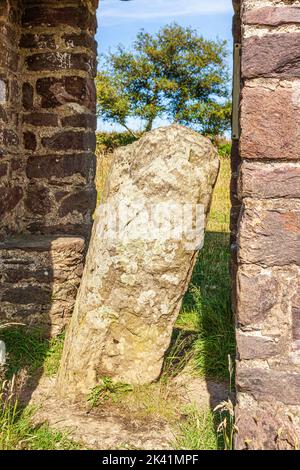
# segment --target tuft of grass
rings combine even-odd
[[[215,415],[209,410],[200,410],[193,405],[189,405],[185,407],[185,419],[179,426],[179,432],[174,444],[174,448],[180,450],[218,450],[223,448],[222,443],[217,434],[217,424],[215,420]]]
[[[131,385],[119,382],[114,382],[108,377],[103,377],[101,383],[92,389],[88,397],[88,402],[92,408],[98,406],[104,402],[109,401],[117,402],[124,394],[132,391],[134,389]]]
[[[62,334],[55,337],[49,340],[48,341],[48,347],[45,358],[43,366],[44,372],[46,376],[50,377],[55,375],[58,371],[60,363],[61,358],[63,351],[65,335],[63,332]]]
[[[217,431],[220,436],[222,436],[223,443],[223,447],[227,450],[234,450],[234,436],[239,431],[235,423],[235,415],[234,408],[233,404],[229,398],[227,401],[222,401],[216,408],[215,406],[214,413],[219,412],[220,419],[220,423],[218,426]]]

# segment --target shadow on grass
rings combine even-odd
[[[35,389],[42,374],[53,375],[57,370],[63,344],[63,335],[52,339],[45,338],[45,330],[23,326],[0,329],[0,339],[6,343],[8,354],[6,367],[0,371],[0,450],[45,450],[68,449],[77,449],[78,445],[74,443],[69,439],[67,434],[52,430],[47,423],[37,425],[32,422],[35,410],[33,406],[28,406],[32,393]]]
[[[166,356],[164,369],[166,373],[176,375],[183,370],[188,363],[193,364],[193,368],[196,374],[205,378],[207,384],[207,388],[211,398],[210,403],[212,410],[216,406],[214,384],[216,382],[225,382],[228,386],[228,396],[230,394],[233,378],[230,373],[229,362],[229,355],[234,364],[235,350],[235,335],[234,320],[231,308],[230,294],[231,286],[229,267],[230,255],[229,234],[220,232],[207,232],[205,238],[205,244],[199,255],[193,274],[189,289],[184,298],[182,308],[174,330],[171,345]],[[215,429],[220,419],[216,415],[215,424]]]
[[[28,326],[20,326],[16,327],[12,327],[0,330],[0,339],[4,341],[6,345],[8,353],[6,370],[6,374],[8,381],[15,376],[25,383],[20,384],[20,397],[24,408],[28,403],[32,393],[35,389],[42,374],[49,376],[53,375],[57,372],[62,351],[64,336],[62,335],[49,339],[45,334],[44,329],[30,327]]]

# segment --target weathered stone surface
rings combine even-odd
[[[277,356],[282,354],[283,350],[282,345],[279,341],[279,337],[268,337],[262,336],[260,332],[250,333],[238,331],[237,334],[237,346],[238,358],[239,360],[260,359],[265,359]]]
[[[27,150],[36,150],[37,144],[37,140],[35,134],[29,131],[23,133],[23,140],[24,148]]]
[[[62,125],[65,127],[72,127],[83,128],[87,129],[90,128],[94,130],[96,130],[97,124],[96,116],[93,114],[73,114],[75,115],[67,116],[62,119]]]
[[[53,206],[52,201],[49,195],[49,191],[46,187],[40,186],[33,184],[29,184],[26,191],[26,197],[24,201],[25,207],[33,213],[36,214],[44,215],[48,214],[51,210],[52,206]]]
[[[279,284],[272,272],[259,272],[255,269],[244,269],[239,269],[237,277],[237,321],[242,326],[246,326],[259,324],[265,320],[278,301],[279,293]]]
[[[267,164],[254,162],[250,162],[244,161],[241,166],[239,176],[239,194],[240,198],[248,197],[259,198],[300,198],[300,163],[271,163]]]
[[[94,132],[81,132],[66,131],[57,133],[50,137],[46,137],[42,138],[42,145],[47,148],[51,150],[66,150],[89,151],[94,152],[96,145],[96,138]]]
[[[17,134],[14,130],[5,128],[3,129],[0,128],[0,146],[9,147],[17,147],[17,146],[19,143],[19,138]]]
[[[0,245],[0,292],[1,306],[5,309],[6,321],[17,321],[44,327],[48,334],[58,334],[63,330],[68,322],[73,310],[77,290],[82,273],[85,247],[85,241],[82,237],[42,236],[21,236],[10,239]]]
[[[42,127],[57,127],[58,125],[58,116],[55,114],[35,112],[27,114],[23,114],[23,123],[25,123],[33,126]]]
[[[290,33],[288,34],[279,34],[265,35],[261,37],[255,36],[244,39],[242,59],[242,74],[243,78],[253,78],[260,77],[291,78],[300,77],[300,64],[299,49],[300,33]]]
[[[296,83],[289,86],[276,86],[268,88],[265,86],[245,86],[242,93],[241,112],[241,130],[240,150],[242,158],[269,159],[299,159],[300,133],[300,86]]]
[[[84,154],[43,155],[39,156],[30,156],[27,161],[26,172],[27,177],[32,178],[53,178],[51,177],[62,178],[69,177],[73,175],[79,174],[85,178],[93,178],[95,170],[95,156],[91,154],[82,153]]]
[[[274,26],[278,26],[286,24],[293,24],[300,23],[300,11],[299,6],[274,7],[270,6],[246,11],[243,16],[243,23],[247,25],[259,25]]]
[[[65,34],[61,37],[65,42],[65,43],[68,48],[81,47],[85,47],[92,51],[96,54],[97,52],[97,44],[93,37],[86,33],[86,32],[82,32],[79,34],[71,33]]]
[[[243,212],[240,228],[239,241],[239,258],[242,263],[251,263],[264,266],[283,266],[291,264],[300,265],[300,252],[299,248],[300,238],[300,207],[294,206],[275,205],[267,207],[256,205],[246,208]]]
[[[54,49],[56,48],[55,37],[53,34],[38,34],[26,33],[21,36],[20,43],[20,48],[37,49]]]
[[[80,53],[70,53],[66,52],[62,53],[50,52],[44,53],[39,53],[31,55],[26,58],[26,65],[29,71],[46,71],[69,70],[75,69],[84,71],[89,72],[92,76],[96,76],[96,61],[95,57],[82,52]]]
[[[276,400],[287,405],[299,405],[300,383],[300,374],[298,373],[286,371],[280,371],[256,367],[250,367],[238,365],[237,372],[237,379],[236,384],[239,392],[249,394],[257,400],[268,401]]]
[[[44,26],[51,27],[61,26],[65,25],[66,26],[77,27],[81,29],[91,28],[95,31],[96,24],[94,15],[91,15],[88,9],[81,6],[76,5],[76,7],[50,8],[46,6],[38,6],[25,9],[22,19],[22,25],[26,27]],[[57,2],[55,2],[54,7],[58,7]]]
[[[7,175],[8,165],[7,163],[0,163],[0,177],[6,176]]]
[[[33,105],[33,101],[34,93],[33,86],[28,83],[24,83],[23,86],[23,106],[25,110],[29,110],[32,109]]]
[[[3,187],[0,186],[0,198],[1,202],[0,209],[0,216],[2,216],[13,210],[19,203],[21,200],[23,195],[23,191],[21,187],[19,186],[15,186],[7,185]]]
[[[38,93],[41,97],[41,106],[44,108],[53,108],[69,103],[77,103],[87,108],[93,112],[95,107],[96,99],[95,86],[93,81],[85,79],[81,77],[73,76],[65,77],[61,79],[53,77],[41,78],[37,80],[36,88]]]
[[[292,325],[293,341],[297,342],[296,346],[299,350],[300,344],[300,286],[297,291],[294,295],[292,301]]]
[[[186,245],[186,238],[178,240],[169,236],[165,239],[161,236],[149,241],[135,229],[134,224],[139,218],[137,211],[127,226],[130,234],[129,239],[99,236],[99,231],[108,221],[101,213],[104,208],[102,203],[96,217],[83,280],[70,327],[68,331],[58,384],[61,393],[70,397],[86,393],[96,384],[99,377],[108,375],[117,380],[134,383],[148,383],[158,378],[161,371],[164,354],[169,345],[173,326],[181,305],[182,297],[188,285],[197,254],[196,248],[189,250]],[[137,142],[116,151],[114,165],[110,175],[105,203],[115,208],[120,200],[134,210],[137,201],[149,209],[150,205],[165,203],[203,204],[205,215],[208,210],[214,184],[217,176],[219,164],[216,152],[209,140],[181,126],[175,125],[150,132]]]
[[[89,188],[79,191],[77,191],[64,198],[59,210],[59,217],[63,217],[74,212],[77,212],[83,215],[90,212],[91,201],[95,201],[96,199],[97,193],[94,187],[93,188]]]
[[[251,400],[243,400],[243,403],[238,405],[236,409],[236,420],[238,424],[238,432],[235,439],[235,450],[297,450],[300,436],[299,426],[296,423],[299,410],[289,410],[279,404],[275,400],[271,403],[263,402],[256,403]]]

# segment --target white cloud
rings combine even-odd
[[[186,16],[213,14],[232,12],[232,4],[231,0],[134,0],[126,2],[122,2],[118,0],[100,0],[99,19],[102,24],[112,24],[120,23],[142,19],[147,20],[162,18],[170,18]]]

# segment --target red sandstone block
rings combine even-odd
[[[34,90],[31,84],[27,83],[24,83],[22,89],[23,96],[22,99],[23,107],[25,110],[29,110],[33,108]]]
[[[47,53],[40,53],[34,54],[26,58],[25,62],[29,71],[47,71],[70,70],[80,70],[88,72],[92,76],[96,76],[96,59],[87,54],[83,53],[78,53],[74,54],[66,52],[51,52]]]
[[[46,137],[42,138],[42,145],[46,148],[53,150],[74,150],[79,151],[81,150],[94,152],[96,147],[96,138],[94,132],[78,132],[66,131],[57,133],[50,137]]]
[[[238,331],[236,336],[237,344],[238,359],[241,360],[262,359],[266,359],[270,358],[275,357],[284,353],[284,347],[283,342],[279,336],[270,338],[270,337],[256,335],[245,332]]]
[[[57,127],[58,125],[58,116],[55,114],[46,113],[34,112],[35,113],[24,114],[23,117],[23,123],[38,127]]]
[[[88,9],[82,6],[81,7],[77,5],[76,7],[69,7],[53,8],[45,6],[26,7],[22,17],[22,25],[25,27],[40,27],[38,26],[56,27],[65,25],[76,28],[85,29],[89,28],[90,30],[95,31],[96,25],[96,18],[90,13]],[[54,6],[58,6],[58,2],[54,2]]]
[[[89,215],[91,211],[91,208],[94,209],[97,196],[97,193],[94,187],[90,188],[86,188],[69,195],[65,198],[63,200],[59,209],[59,216],[64,217],[71,214],[75,211],[83,215]]]
[[[252,87],[248,86],[244,87],[242,94],[241,109],[241,126],[240,153],[242,158],[269,159],[300,159],[300,87],[296,85],[289,87],[285,87],[279,86],[274,90],[259,86]]]
[[[292,405],[299,405],[300,387],[300,372],[299,374],[287,371],[270,370],[259,368],[244,368],[239,365],[237,368],[237,377],[236,382],[238,392],[249,393],[257,400],[271,401],[275,399],[285,404]]]
[[[53,77],[41,78],[37,80],[36,87],[37,93],[41,98],[41,107],[48,109],[63,105],[66,103],[77,103],[88,108],[91,112],[95,112],[96,100],[96,94],[95,85],[92,80],[76,76],[70,76],[68,77],[59,78]]]
[[[46,215],[51,212],[54,208],[54,206],[50,196],[50,192],[48,188],[42,185],[34,183],[30,183],[26,189],[26,195],[24,201],[25,208],[33,214],[38,215]]]
[[[62,119],[62,126],[66,127],[85,128],[89,128],[95,130],[97,125],[96,116],[93,114],[73,114],[75,115],[68,116]]]
[[[300,77],[300,60],[299,55],[300,33],[290,33],[286,34],[268,34],[261,37],[255,36],[244,39],[242,58],[242,78],[268,77],[287,78]]]
[[[37,146],[37,140],[35,134],[29,131],[27,131],[23,133],[23,141],[24,147],[26,150],[30,150],[35,151]]]
[[[259,198],[300,198],[300,164],[294,163],[268,163],[270,164],[244,161],[241,166],[239,177],[239,194],[240,198],[248,197]]]
[[[65,42],[66,47],[68,48],[81,47],[89,49],[91,51],[96,54],[97,52],[97,43],[92,36],[85,32],[82,32],[78,34],[74,33],[68,33],[63,35],[62,38]]]
[[[292,6],[287,6],[285,7],[265,7],[258,9],[254,9],[246,11],[243,16],[242,20],[244,24],[249,25],[258,25],[275,26],[279,26],[285,24],[291,24],[300,23],[300,10],[299,6],[294,7]]]
[[[56,48],[55,37],[53,34],[39,34],[25,33],[27,34],[22,34],[20,41],[20,47],[23,48],[28,49],[26,48],[33,49],[54,49]]]
[[[259,272],[254,272],[248,269],[239,269],[237,276],[237,322],[241,327],[258,325],[265,321],[270,314],[273,307],[280,301],[279,297],[280,289],[279,283],[273,273]]]
[[[34,178],[40,179],[43,178],[47,179],[54,178],[66,178],[78,174],[87,179],[92,181],[94,176],[95,162],[95,156],[91,154],[82,153],[84,154],[43,155],[35,156],[30,156],[27,161],[26,170],[26,175],[29,179]]]
[[[7,213],[11,212],[18,204],[22,199],[23,195],[23,191],[21,187],[16,185],[11,186],[6,184],[5,186],[0,187],[0,198],[1,202],[0,207],[0,215],[1,217]]]
[[[284,266],[293,264],[300,265],[300,208],[292,206],[287,206],[282,202],[281,207],[263,208],[258,204],[255,206],[246,208],[243,213],[240,225],[239,237],[238,241],[239,247],[239,258],[242,263],[253,264],[264,266]]]
[[[285,405],[281,404],[278,396],[278,400],[274,399],[271,403],[261,401],[257,402],[251,399],[245,400],[237,405],[235,414],[236,422],[238,425],[238,431],[235,437],[235,450],[294,450],[300,438],[296,434],[297,432]]]

